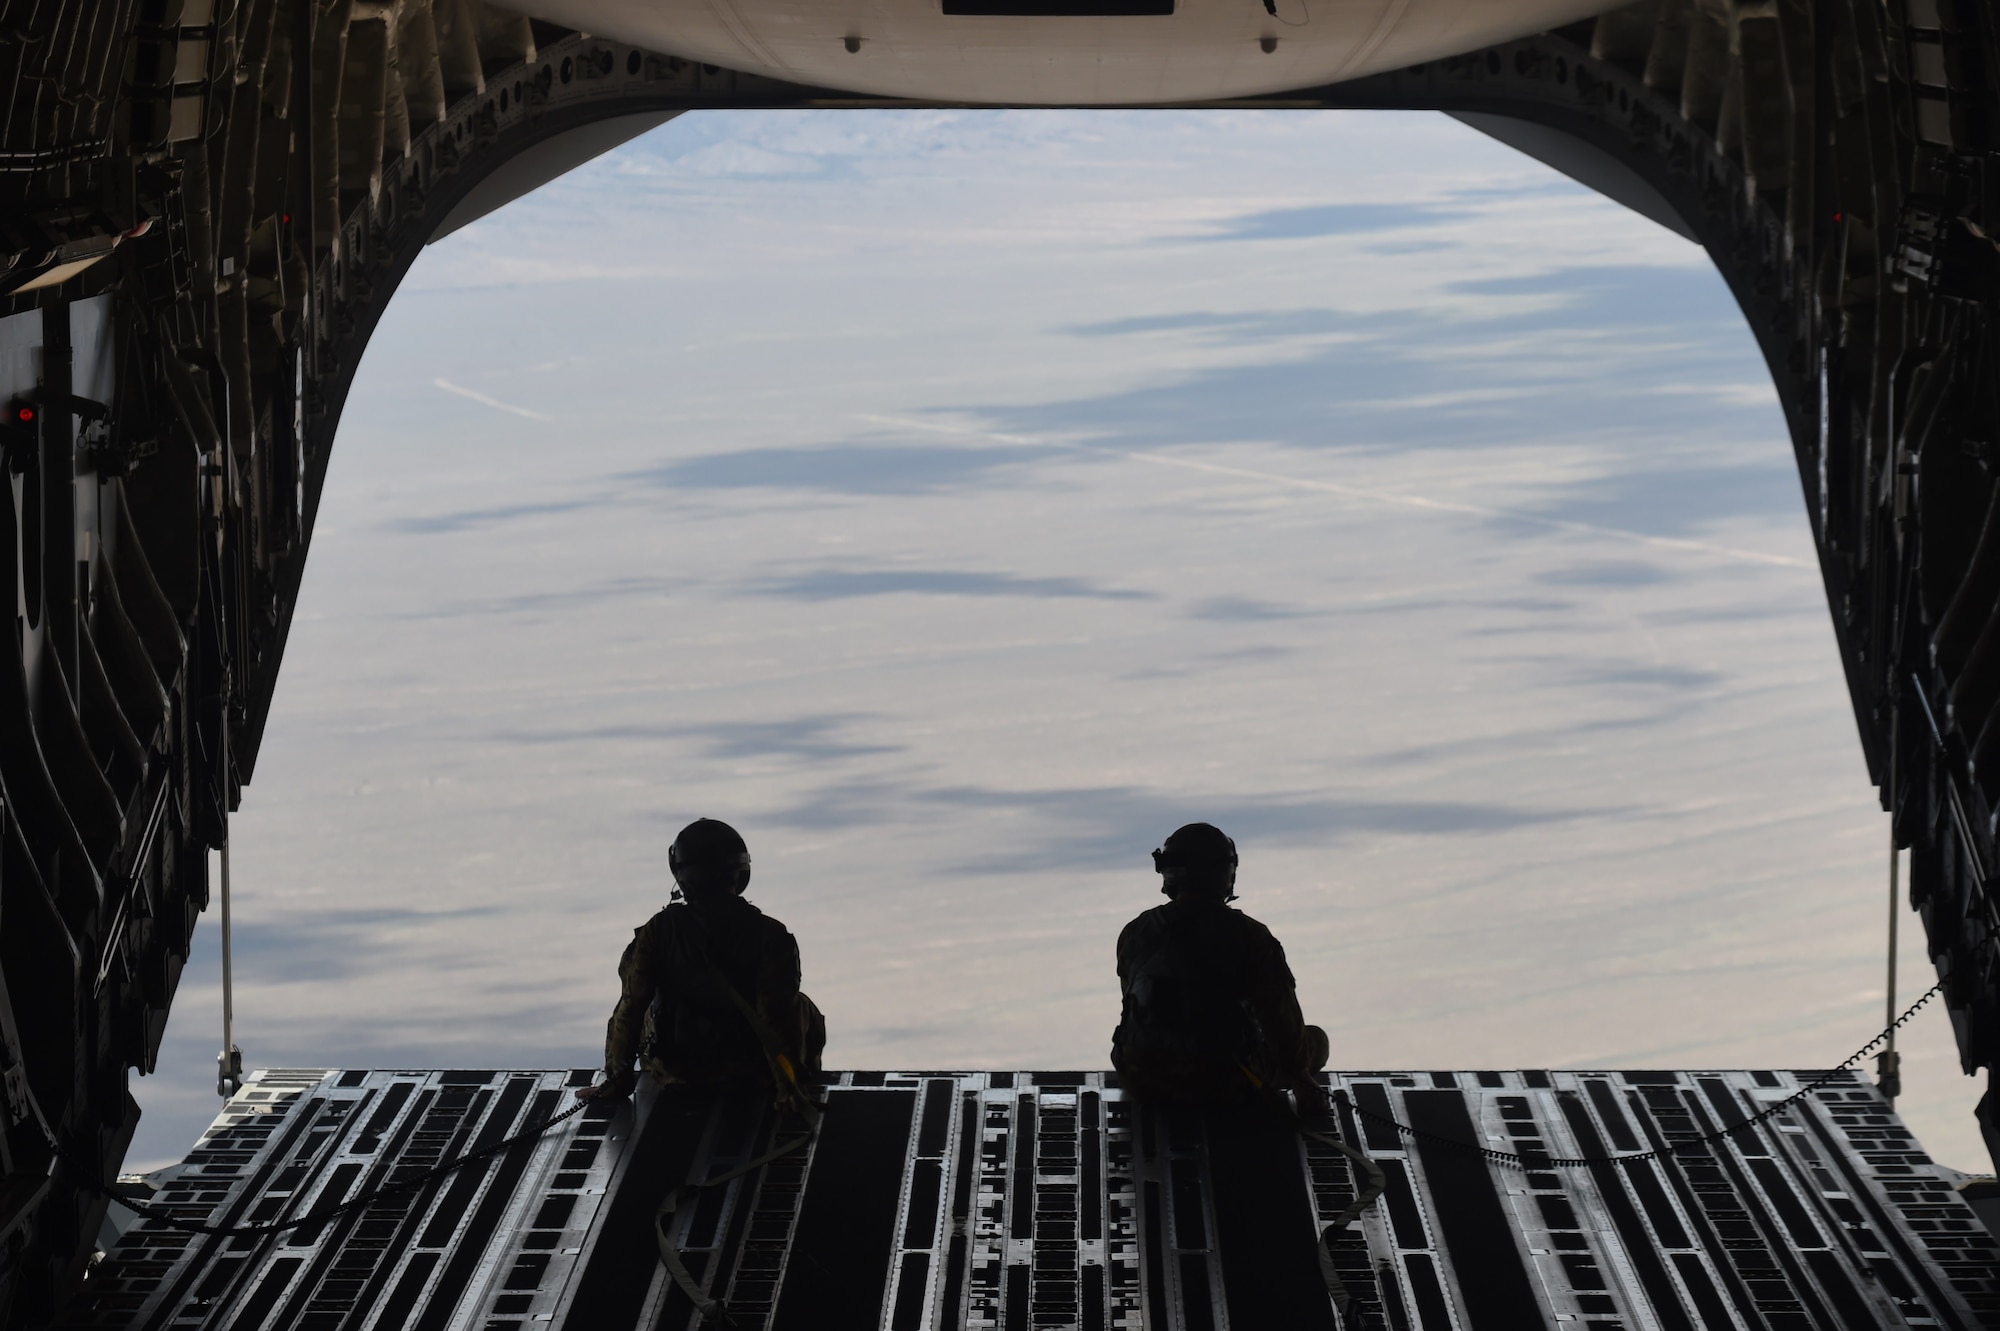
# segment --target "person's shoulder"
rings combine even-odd
[[[744,927],[750,928],[770,937],[791,937],[790,930],[775,917],[764,912],[753,903],[739,896],[735,901],[734,909],[740,911],[739,919]]]
[[[1269,935],[1270,931],[1265,924],[1241,909],[1233,906],[1225,907],[1227,914],[1239,922],[1237,926]]]
[[[676,924],[672,913],[677,908],[670,905],[656,912],[634,930],[631,947],[649,953],[657,948],[675,932]]]
[[[1142,938],[1167,928],[1172,918],[1171,909],[1173,903],[1169,902],[1143,911],[1126,924],[1120,934],[1121,946],[1128,941]]]
[[[1263,941],[1276,942],[1275,936],[1265,924],[1239,909],[1225,906],[1224,911],[1231,921],[1231,926],[1243,934]]]
[[[1170,901],[1141,912],[1125,925],[1126,931],[1158,925],[1170,918],[1174,903]]]

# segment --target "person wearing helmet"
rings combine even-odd
[[[1193,823],[1176,830],[1152,856],[1168,901],[1129,922],[1117,941],[1117,960],[1123,998],[1121,1021],[1113,1036],[1112,1060],[1123,1090],[1137,1099],[1209,1103],[1239,1102],[1289,1088],[1306,1112],[1323,1112],[1327,1100],[1315,1077],[1328,1058],[1328,1038],[1321,1028],[1305,1024],[1282,946],[1264,925],[1232,907],[1238,860],[1235,843],[1212,824]]]
[[[818,1071],[826,1034],[823,1014],[800,989],[800,953],[793,934],[742,897],[751,877],[751,859],[742,837],[727,824],[703,817],[682,830],[669,849],[669,864],[676,886],[673,900],[635,932],[619,963],[621,994],[607,1027],[604,1081],[576,1092],[584,1100],[630,1095],[636,1084],[635,1062],[662,1084],[769,1080],[785,1103],[800,1095],[799,1083]]]

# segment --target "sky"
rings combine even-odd
[[[1181,822],[1216,821],[1240,844],[1240,903],[1284,941],[1304,1005],[1344,1068],[1827,1067],[1883,1026],[1889,834],[1859,752],[1790,450],[1770,382],[1740,314],[1699,249],[1445,117],[1412,112],[872,112],[690,114],[430,247],[388,309],[348,398],[274,710],[232,837],[237,1039],[253,1067],[595,1066],[624,942],[667,897],[666,846],[696,816],[726,818],[752,846],[752,900],[800,937],[807,990],[830,1016],[829,1066],[895,1069],[1103,1067],[1119,1003],[1111,949],[1123,921],[1160,901],[1147,853]],[[220,1008],[216,911],[208,912],[172,1016],[129,1167],[178,1159],[211,1116]],[[1945,1015],[1927,1010],[1905,1035],[1906,1115],[1936,1158],[1986,1167]],[[1931,983],[1916,917],[1904,912],[1900,992]]]

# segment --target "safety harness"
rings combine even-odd
[[[817,1134],[822,1112],[798,1079],[797,1070],[784,1050],[782,1039],[761,1012],[740,993],[707,953],[705,935],[699,959],[709,972],[708,981],[725,996],[747,1022],[762,1048],[779,1105],[794,1107],[807,1126],[803,1134],[779,1141],[763,1154],[703,1180],[680,1185],[668,1192],[654,1215],[654,1231],[661,1262],[677,1286],[687,1295],[704,1323],[713,1318],[725,1326],[734,1325],[723,1300],[705,1295],[685,1264],[670,1232],[680,1208],[701,1192],[728,1183],[808,1146]],[[699,919],[690,913],[690,922],[701,930]]]
[[[1347,1325],[1352,1312],[1352,1296],[1346,1288],[1333,1260],[1333,1250],[1338,1237],[1383,1194],[1386,1182],[1382,1169],[1361,1150],[1332,1133],[1309,1128],[1301,1121],[1297,1128],[1303,1138],[1331,1148],[1346,1157],[1358,1168],[1363,1181],[1350,1205],[1327,1224],[1320,1236],[1317,1253],[1323,1279],[1343,1326]],[[1338,1091],[1333,1098],[1344,1109],[1350,1107],[1345,1091]]]

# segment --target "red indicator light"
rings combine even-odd
[[[24,423],[31,423],[35,418],[35,413],[32,407],[23,406],[18,409],[18,419]]]

